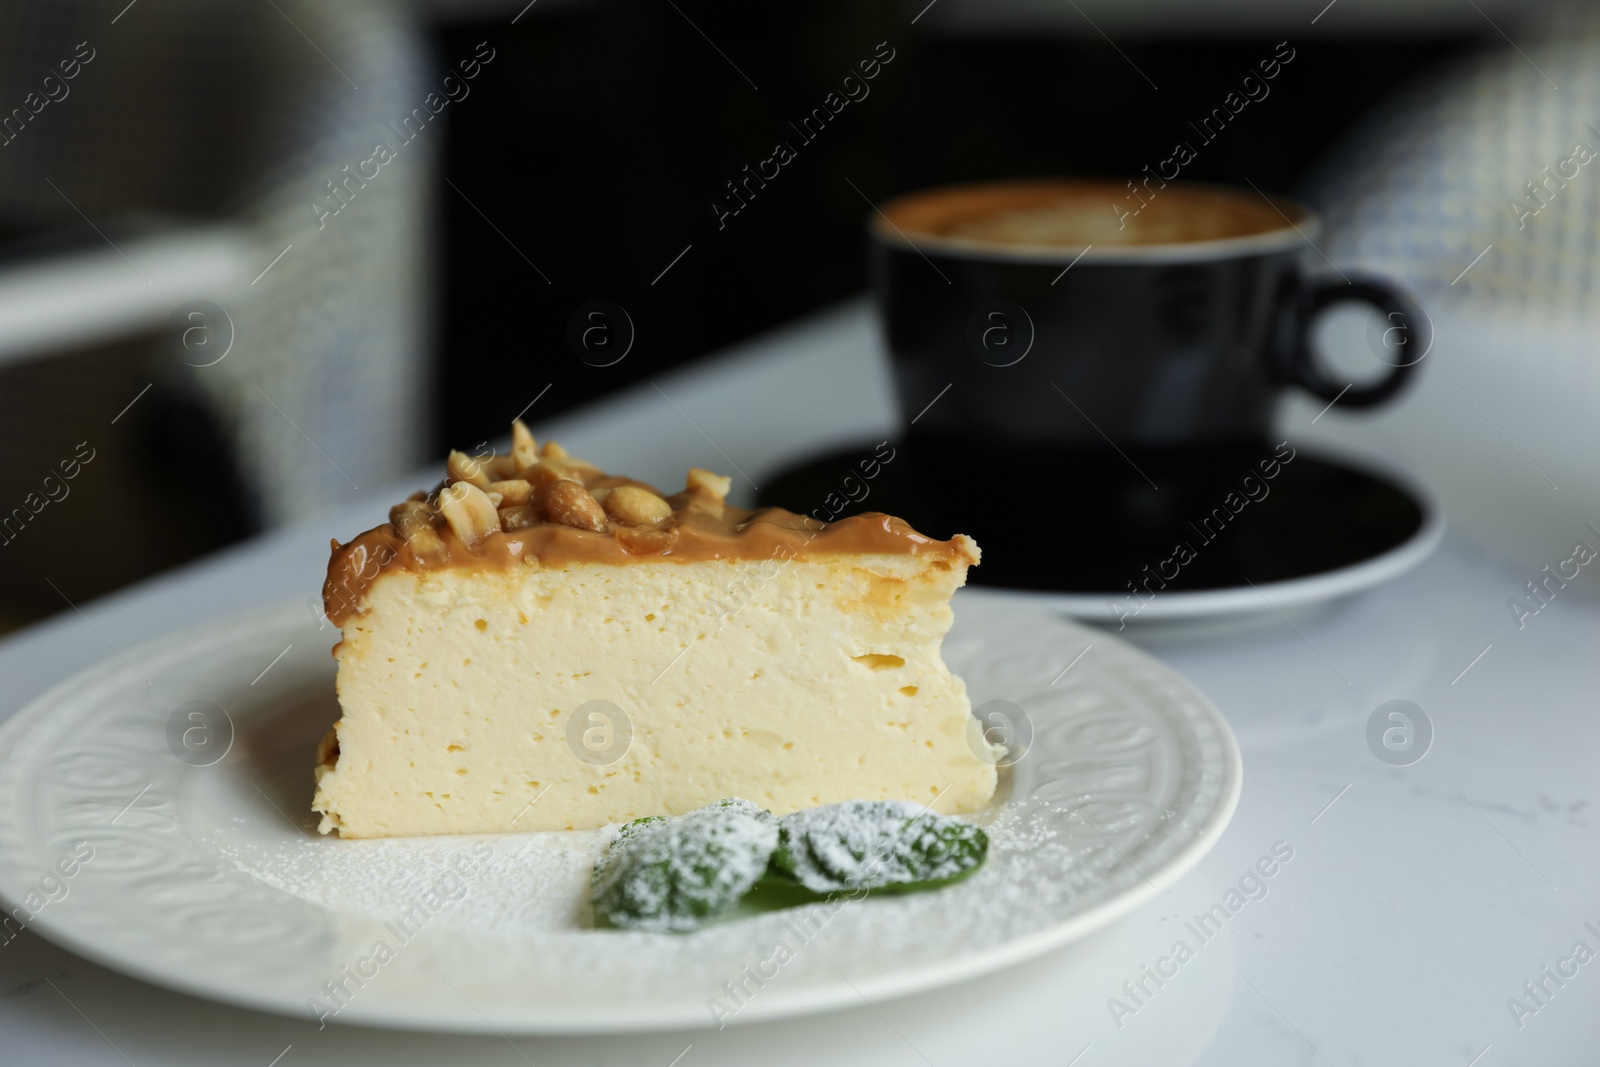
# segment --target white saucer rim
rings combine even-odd
[[[967,587],[985,596],[1058,611],[1085,623],[1136,625],[1148,623],[1232,618],[1304,607],[1331,601],[1381,585],[1422,564],[1442,543],[1448,524],[1443,504],[1436,491],[1408,472],[1361,457],[1317,455],[1320,461],[1345,467],[1394,484],[1418,505],[1424,519],[1408,539],[1381,553],[1343,567],[1291,579],[1216,589],[1165,592],[1159,590],[1138,612],[1120,612],[1116,602],[1128,599],[1111,594],[1081,594],[977,585]]]

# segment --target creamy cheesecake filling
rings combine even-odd
[[[779,814],[849,799],[908,800],[947,814],[975,811],[990,798],[997,782],[963,684],[943,663],[939,648],[953,620],[948,601],[966,568],[937,569],[910,555],[820,556],[781,564],[751,560],[651,561],[628,567],[588,564],[527,572],[390,571],[372,586],[370,610],[348,622],[338,655],[341,720],[322,750],[314,808],[325,815],[320,828],[350,837],[582,829],[694,808],[734,794]],[[577,756],[590,727],[602,728],[617,751],[593,763]],[[606,708],[603,721],[583,709]]]

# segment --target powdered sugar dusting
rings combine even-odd
[[[742,905],[729,917],[688,935],[597,929],[589,900],[592,868],[620,827],[592,831],[360,840],[304,836],[262,843],[218,833],[212,845],[237,870],[288,895],[342,915],[389,923],[415,913],[420,903],[431,927],[495,941],[518,938],[575,937],[598,970],[643,951],[674,957],[704,956],[710,942],[753,950],[784,929],[784,920],[805,908],[759,912]],[[1063,834],[1059,804],[1013,803],[976,816],[991,838],[988,861],[970,880],[928,893],[853,901],[835,923],[867,921],[859,933],[889,952],[939,942],[929,928],[959,929],[998,942],[1035,923],[1042,898],[1069,901],[1088,871],[1075,869],[1078,852],[1102,844],[1097,835]],[[684,955],[674,946],[695,947]]]
[[[283,841],[270,848],[247,846],[226,837],[217,842],[220,853],[248,875],[285,893],[339,913],[351,913],[388,923],[442,898],[444,905],[430,909],[430,924],[450,928],[475,928],[508,935],[527,935],[550,931],[580,929],[592,925],[588,896],[591,869],[615,827],[592,831],[529,834],[353,840],[302,837]]]

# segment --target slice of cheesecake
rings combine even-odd
[[[777,508],[747,512],[724,503],[730,480],[693,468],[684,491],[668,497],[637,481],[607,475],[549,443],[539,450],[524,425],[516,423],[511,455],[450,455],[446,482],[393,508],[388,522],[334,548],[323,593],[327,616],[339,626],[337,689],[342,715],[319,749],[314,809],[323,815],[319,829],[348,837],[580,829],[696,809],[726,796],[742,796],[778,814],[849,799],[913,800],[941,813],[971,812],[989,800],[997,784],[994,757],[972,717],[964,684],[943,665],[939,647],[953,620],[949,600],[980,555],[965,535],[939,542],[884,514],[867,514],[825,523]]]

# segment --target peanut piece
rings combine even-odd
[[[486,459],[483,464],[483,469],[491,480],[501,480],[514,478],[520,470],[520,466],[512,455],[494,455]]]
[[[521,504],[508,507],[501,507],[498,511],[502,529],[508,532],[536,525],[540,521],[538,509],[531,504]]]
[[[686,492],[709,497],[718,501],[724,500],[731,489],[732,477],[720,476],[703,468],[689,468],[686,484]]]
[[[541,448],[539,453],[543,465],[553,469],[562,476],[585,484],[598,478],[601,473],[598,467],[571,455],[560,445],[552,441],[547,441]]]
[[[669,502],[675,511],[686,515],[691,514],[705,515],[714,519],[720,519],[724,516],[727,506],[724,501],[705,495],[684,491],[670,497]]]
[[[560,480],[548,486],[540,496],[540,510],[547,520],[571,527],[599,532],[605,530],[606,516],[602,508],[582,485],[574,481]]]
[[[456,481],[441,493],[439,509],[459,539],[470,549],[501,528],[497,511],[489,496],[480,488],[467,481]]]
[[[448,480],[453,483],[466,482],[480,489],[485,488],[489,483],[490,479],[481,461],[458,450],[452,450],[449,454],[447,461]]]
[[[405,539],[415,556],[426,565],[437,565],[448,559],[448,548],[440,537],[434,525],[435,513],[426,503],[418,500],[409,500],[389,510],[390,521]]]
[[[449,557],[449,549],[436,528],[430,524],[416,529],[407,539],[407,544],[417,559],[425,565],[434,566],[443,564]]]
[[[631,526],[654,526],[671,517],[672,509],[664,499],[649,491],[636,486],[623,485],[612,489],[607,495],[603,505],[606,513],[618,522]]]
[[[518,479],[526,481],[532,486],[535,499],[548,487],[564,477],[561,472],[543,462],[540,462],[519,471]],[[577,481],[572,477],[567,479]]]
[[[561,478],[575,482],[586,487],[592,481],[596,480],[600,472],[597,468],[573,460],[546,460],[543,464],[558,474]]]
[[[512,423],[512,455],[520,469],[534,465],[538,460],[538,451],[534,437],[525,423],[518,419]]]
[[[675,526],[667,527],[622,527],[617,530],[615,536],[618,543],[630,555],[648,555],[664,553],[674,545],[679,535],[679,528]]]
[[[529,503],[533,494],[533,486],[526,480],[518,478],[494,481],[489,484],[486,491],[500,494],[502,501],[502,506],[507,507]]]
[[[389,521],[408,541],[414,529],[423,526],[433,526],[434,512],[423,500],[415,499],[408,500],[391,508],[389,512]]]

